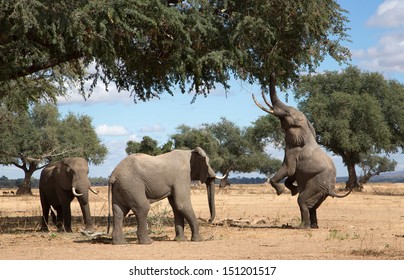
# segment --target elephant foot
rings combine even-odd
[[[139,244],[144,244],[142,245],[151,244],[153,243],[153,241],[149,236],[145,237],[139,237],[138,235],[138,238]]]
[[[285,188],[284,186],[278,185],[275,189],[278,196],[284,192]]]
[[[181,242],[187,241],[186,237],[184,236],[177,236],[173,239],[176,241]]]
[[[95,231],[94,227],[92,226],[87,226],[89,227],[85,227],[84,231],[90,234],[94,233]]]
[[[113,237],[112,242],[112,244],[115,245],[122,245],[126,244],[126,241],[123,239],[114,239]]]
[[[294,196],[298,194],[298,187],[296,186],[292,186],[294,187],[289,188],[292,196]]]
[[[312,224],[311,223],[310,228],[315,229],[319,229],[319,228],[318,224]]]
[[[312,227],[308,224],[301,223],[298,227],[300,229],[309,229]]]
[[[200,235],[194,235],[196,236],[192,236],[191,241],[196,242],[198,242],[203,241],[203,240]]]
[[[57,232],[68,232],[62,227],[58,227],[57,230]]]

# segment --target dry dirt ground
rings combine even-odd
[[[173,242],[174,232],[171,209],[165,200],[154,204],[148,218],[153,244],[149,245],[139,245],[133,232],[135,228],[134,216],[126,218],[125,228],[127,245],[113,246],[109,236],[92,239],[81,234],[82,222],[78,202],[72,201],[74,233],[59,233],[53,227],[49,233],[39,232],[41,209],[37,189],[31,197],[18,197],[2,193],[11,190],[0,189],[0,260],[30,260],[34,259],[47,260],[75,260],[82,259],[93,260],[104,259],[108,260],[123,259],[133,260],[142,259],[170,260],[175,259],[195,260],[224,259],[256,260],[261,259],[284,260],[336,260],[365,259],[404,260],[404,184],[368,184],[362,193],[351,193],[348,197],[341,199],[328,198],[318,210],[319,229],[306,230],[296,229],[300,221],[300,216],[296,198],[287,193],[277,196],[269,185],[234,185],[223,191],[216,190],[216,219],[212,225],[205,222],[209,217],[206,190],[202,187],[192,188],[192,199],[195,212],[200,219],[201,234],[205,240],[201,242]],[[91,194],[91,209],[97,229],[100,233],[106,230],[107,202],[107,187],[97,187],[100,193],[96,195]],[[186,228],[186,235],[190,237],[190,229]]]

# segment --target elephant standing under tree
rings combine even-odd
[[[134,212],[137,220],[137,236],[140,244],[149,244],[153,242],[148,233],[146,220],[151,203],[167,198],[173,210],[174,215],[176,240],[186,240],[184,233],[184,218],[189,223],[192,233],[191,241],[201,241],[202,239],[199,233],[199,224],[191,204],[190,190],[191,180],[199,180],[207,185],[208,200],[210,212],[210,222],[215,218],[214,191],[214,183],[216,176],[209,164],[209,159],[203,149],[198,147],[193,150],[176,150],[157,156],[152,156],[144,154],[132,154],[121,161],[112,172],[109,181],[109,191],[112,195],[113,225],[112,244],[125,244],[122,227],[123,219],[131,209]]]
[[[39,183],[39,188],[40,198],[43,214],[41,230],[48,231],[48,222],[50,210],[54,223],[56,224],[59,231],[72,232],[71,221],[71,210],[70,205],[73,199],[77,197],[82,211],[85,227],[85,231],[90,232],[94,231],[90,210],[89,201],[89,190],[95,193],[91,188],[91,184],[88,178],[88,162],[83,158],[75,157],[65,158],[59,161],[50,164],[42,170]],[[51,207],[57,212],[57,218],[51,208]]]
[[[266,108],[259,104],[253,95],[254,101],[259,108],[279,118],[282,128],[285,132],[285,154],[282,166],[270,180],[270,184],[274,187],[279,196],[286,188],[278,183],[285,178],[285,186],[291,190],[292,195],[299,193],[298,202],[301,214],[301,228],[318,228],[317,217],[316,210],[328,196],[335,197],[346,197],[351,191],[344,195],[339,195],[335,193],[336,176],[336,169],[332,160],[321,148],[316,141],[316,134],[314,128],[303,113],[293,107],[286,105],[279,100],[276,94],[275,87],[275,79],[271,75],[271,83],[270,92],[271,104],[266,99],[263,91],[262,96],[266,104],[270,108]],[[293,184],[296,182],[297,186]]]

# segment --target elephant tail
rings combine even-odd
[[[329,195],[334,198],[334,197],[339,198],[343,198],[347,196],[352,192],[353,188],[351,188],[346,194],[340,195],[336,193],[335,192],[334,190],[330,190]]]
[[[107,227],[107,235],[109,234],[111,222],[111,199],[112,187],[116,180],[116,179],[112,174],[108,182],[108,210]]]

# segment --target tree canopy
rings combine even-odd
[[[392,160],[385,156],[381,156],[373,154],[367,154],[361,156],[361,161],[358,165],[362,170],[362,174],[359,180],[359,184],[362,185],[368,182],[371,177],[379,175],[383,172],[394,171],[398,163],[394,160]]]
[[[153,139],[152,138],[148,136],[144,136],[141,142],[136,142],[138,141],[131,140],[127,142],[127,146],[125,150],[128,155],[135,153],[142,153],[154,156],[168,152],[172,150],[173,144],[171,140],[167,141],[168,142],[161,147],[158,146],[158,144],[157,140]]]
[[[287,86],[294,83],[302,71],[313,71],[327,54],[339,62],[349,59],[349,50],[341,45],[347,39],[345,10],[340,7],[336,0],[317,0],[295,1],[272,0],[266,1],[249,0],[217,1],[210,0],[178,1],[154,0],[147,1],[131,0],[54,0],[12,1],[1,1],[0,10],[0,97],[15,93],[6,90],[17,86],[22,99],[38,99],[38,95],[48,94],[52,99],[70,84],[80,89],[83,95],[87,97],[98,82],[102,82],[107,86],[112,83],[120,90],[130,91],[135,100],[146,100],[165,92],[173,94],[173,89],[179,86],[182,92],[188,91],[207,95],[217,82],[227,87],[230,76],[259,83],[264,87],[270,83],[268,79],[270,73],[275,74],[277,85]],[[30,91],[27,84],[53,86],[56,82],[58,91]]]
[[[380,73],[363,72],[356,67],[349,67],[340,72],[332,71],[313,76],[304,76],[295,90],[296,97],[300,99],[299,107],[308,117],[316,129],[318,142],[334,153],[341,156],[348,170],[349,178],[348,187],[358,186],[355,166],[363,162],[367,155],[396,152],[403,149],[404,137],[404,117],[402,113],[404,109],[404,86],[394,80],[386,80]],[[371,162],[368,158],[366,162]]]
[[[0,139],[0,164],[7,165],[13,165],[23,170],[25,174],[24,182],[18,192],[30,192],[30,178],[35,171],[42,168],[51,162],[70,156],[80,156],[86,158],[90,163],[97,164],[102,163],[107,153],[107,148],[101,142],[91,124],[91,118],[85,115],[81,116],[72,114],[67,115],[64,119],[61,119],[56,106],[49,104],[38,104],[30,106],[28,111],[23,110],[16,112],[12,112],[3,107],[0,107],[0,131],[2,131],[2,136]]]

